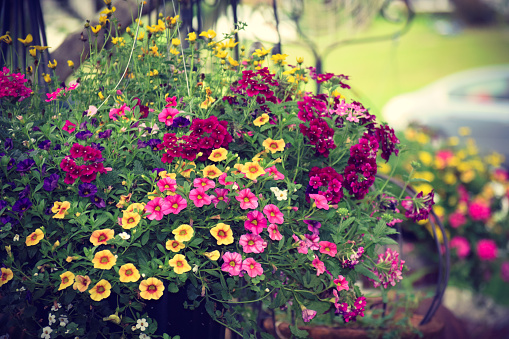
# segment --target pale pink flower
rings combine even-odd
[[[228,204],[230,200],[231,199],[227,196],[229,192],[229,189],[222,189],[218,188],[213,191],[217,194],[211,196],[212,203],[214,203],[214,205],[217,209],[217,206],[221,201],[225,203],[226,204]]]
[[[316,316],[317,312],[313,310],[303,307],[302,312],[303,321],[305,322],[309,322]]]
[[[96,115],[97,111],[97,107],[96,107],[92,105],[90,105],[88,110],[87,111],[87,117],[94,117],[92,116]]]
[[[334,280],[334,284],[336,285],[337,289],[337,291],[345,290],[347,291],[349,290],[348,281],[342,275],[338,275],[338,278]]]
[[[243,261],[242,265],[242,269],[246,271],[248,275],[252,278],[263,274],[263,268],[262,268],[260,263],[256,262],[253,258],[248,258]]]
[[[196,188],[202,187],[205,191],[206,191],[215,187],[215,182],[207,178],[195,178],[193,182],[193,186]]]
[[[267,217],[270,224],[271,223],[282,224],[284,221],[284,215],[275,204],[269,204],[264,207],[263,212]]]
[[[244,254],[245,253],[263,253],[264,249],[267,247],[267,243],[261,238],[261,236],[254,234],[245,234],[240,237],[239,241],[239,245],[243,247]]]
[[[258,200],[255,194],[253,194],[249,188],[248,188],[241,190],[237,196],[234,198],[239,201],[241,209],[254,209],[258,207]]]
[[[152,200],[146,204],[145,209],[147,212],[152,213],[146,217],[150,220],[162,220],[163,216],[169,214],[170,212],[169,213],[170,208],[168,204],[164,199],[160,197],[157,197]]]
[[[222,258],[224,262],[221,267],[221,270],[230,273],[230,275],[234,276],[239,275],[242,269],[242,257],[239,253],[235,252],[226,252],[222,257]]]
[[[271,240],[275,241],[279,241],[283,238],[281,234],[278,229],[278,226],[275,224],[270,224],[267,230],[268,230],[269,236]]]
[[[317,272],[317,276],[324,273],[326,269],[325,266],[325,265],[315,254],[315,259],[313,260],[312,265],[316,268]]]
[[[173,124],[173,120],[174,118],[179,112],[177,109],[168,107],[166,108],[164,108],[160,114],[158,116],[158,120],[161,122],[165,123],[166,126],[169,126]]]
[[[187,207],[187,201],[181,196],[177,194],[172,196],[167,196],[165,199],[169,206],[169,213],[177,214],[181,211]]]
[[[477,246],[477,253],[480,259],[484,261],[490,261],[496,259],[497,257],[498,250],[495,241],[494,241],[490,239],[482,239],[478,241]]]
[[[162,179],[157,182],[157,185],[160,191],[163,192],[167,190],[173,192],[177,191],[176,190],[176,180],[169,178],[171,177],[167,177]]]
[[[204,189],[202,188],[197,188],[192,190],[191,190],[189,194],[189,198],[193,201],[196,207],[202,207],[202,206],[211,204],[212,200],[211,201],[211,196],[207,195]]]
[[[71,91],[76,89],[80,84],[76,81],[74,80],[70,82],[68,87],[64,90],[67,91]]]
[[[257,235],[261,233],[263,229],[267,227],[267,221],[261,212],[260,212],[256,210],[249,212],[247,215],[247,219],[244,223],[245,229],[252,232],[252,233]]]
[[[319,209],[323,209],[328,210],[329,208],[329,206],[326,198],[325,197],[325,196],[318,194],[310,194],[309,197],[314,200],[315,203],[317,208]]]
[[[332,257],[334,257],[335,256],[337,252],[337,248],[336,244],[331,242],[325,241],[321,241],[319,242],[320,250],[319,248],[320,253],[326,254]]]

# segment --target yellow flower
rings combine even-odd
[[[138,41],[142,41],[144,39],[145,33],[146,32],[143,31],[139,32],[137,39]]]
[[[162,171],[158,173],[159,177],[163,179],[168,177],[175,180],[176,178],[176,173],[169,173],[166,171]]]
[[[378,171],[383,174],[389,174],[391,171],[391,167],[388,163],[380,162],[382,163],[378,164]]]
[[[33,48],[35,48],[37,50],[42,52],[43,51],[49,48],[50,48],[52,47],[44,46],[33,46]]]
[[[420,183],[422,184],[416,185],[415,184],[414,189],[418,192],[422,191],[424,195],[426,195],[430,193],[433,189],[433,188],[430,184],[424,183]]]
[[[262,146],[264,146],[266,150],[271,152],[272,154],[278,151],[283,151],[285,147],[285,143],[283,139],[275,140],[270,139],[272,138],[267,138],[262,144]]]
[[[116,10],[116,9],[114,6],[110,9],[108,9],[108,8],[100,12],[100,14],[104,14],[109,15],[115,12]]]
[[[443,179],[444,183],[448,184],[446,185],[451,185],[455,184],[457,180],[456,175],[452,172],[449,171],[445,173]]]
[[[215,149],[212,151],[208,158],[210,160],[215,162],[219,162],[226,159],[227,157],[228,151],[225,149],[221,147],[222,148]]]
[[[31,34],[28,34],[25,39],[18,38],[18,40],[26,46],[30,44],[33,40],[33,38]]]
[[[266,124],[270,119],[269,115],[265,113],[262,114],[262,115],[256,118],[253,122],[254,125],[258,127],[259,127]]]
[[[416,137],[417,142],[424,145],[429,143],[429,136],[423,133],[418,133]]]
[[[99,301],[104,299],[110,296],[111,292],[111,285],[107,280],[103,279],[102,278],[89,292],[91,295],[91,299],[95,301]]]
[[[285,60],[288,55],[284,54],[273,54],[271,57],[274,63],[282,65],[286,64]]]
[[[26,246],[31,246],[36,245],[44,238],[44,234],[42,230],[39,228],[34,231],[34,232],[27,236],[25,243],[26,243]]]
[[[185,39],[189,41],[191,42],[195,42],[197,38],[197,36],[195,32],[191,32],[189,33],[188,34],[188,38]]]
[[[147,300],[156,300],[160,298],[163,294],[165,288],[163,282],[156,278],[152,277],[142,281],[139,286],[140,293],[140,297]]]
[[[170,53],[174,55],[179,55],[180,53],[178,50],[172,47],[170,47]]]
[[[133,264],[129,263],[121,266],[119,270],[120,279],[118,279],[122,282],[135,282],[139,280],[140,276],[140,274],[138,270]]]
[[[68,67],[73,68],[74,68],[74,62],[71,60],[67,60]]]
[[[60,275],[61,283],[58,289],[59,290],[65,289],[73,284],[75,279],[75,275],[71,272],[67,271],[61,274]]]
[[[302,57],[297,57],[296,60],[298,64],[302,64],[304,62],[304,58]]]
[[[258,162],[249,162],[245,164],[241,167],[241,172],[245,174],[248,179],[254,180],[261,175],[265,174],[266,173],[263,168],[262,168]]]
[[[239,65],[238,61],[234,60],[232,57],[228,57],[228,62],[229,62],[231,66],[235,67]]]
[[[429,152],[421,151],[418,154],[419,159],[423,165],[428,166],[430,166],[433,161],[433,157],[432,156]]]
[[[168,21],[170,25],[175,25],[179,19],[179,15],[174,16],[176,17],[170,17],[166,20]]]
[[[125,213],[129,213],[133,212],[137,213],[141,215],[144,213],[145,203],[133,203],[123,212]]]
[[[460,180],[464,183],[468,183],[472,181],[475,177],[475,171],[471,170],[464,171],[466,172],[461,173]]]
[[[91,280],[88,276],[84,276],[78,275],[75,277],[75,281],[73,285],[73,289],[76,290],[76,288],[79,292],[83,292],[87,289],[91,282]]]
[[[206,252],[202,254],[208,258],[213,261],[217,261],[219,259],[220,255],[219,251],[217,250],[212,251],[214,252]]]
[[[101,26],[105,26],[107,22],[109,22],[108,16],[103,14],[100,14],[99,18],[99,22]]]
[[[29,50],[29,54],[33,57],[35,58],[36,56],[36,52],[38,51],[34,48],[30,48]]]
[[[70,203],[67,201],[61,202],[57,201],[53,203],[55,204],[54,205],[51,210],[53,213],[57,213],[53,216],[53,218],[62,219],[64,218],[66,214],[68,214],[67,210],[70,208]]]
[[[461,136],[467,136],[471,134],[471,129],[468,127],[467,127],[463,126],[465,127],[460,127],[458,130],[458,134]]]
[[[125,46],[125,41],[123,37],[115,37],[113,38],[112,38],[111,42],[115,45],[120,44],[118,45],[122,47]]]
[[[433,181],[435,177],[434,174],[428,171],[424,171],[420,172],[415,172],[414,177],[415,178],[423,179],[431,182]]]
[[[217,240],[217,245],[228,245],[233,243],[234,242],[233,233],[230,227],[230,225],[222,223],[220,223],[213,227],[210,231],[211,235]]]
[[[9,34],[9,32],[6,32],[8,33],[2,36],[0,36],[0,42],[4,42],[8,44],[11,44],[12,43],[12,39]]]
[[[94,34],[96,34],[101,30],[102,26],[101,25],[98,25],[94,26],[90,26],[91,29]]]
[[[210,29],[211,30],[205,31],[204,31],[198,36],[202,36],[209,39],[212,39],[217,35],[215,31]]]
[[[93,264],[94,262],[94,268],[102,269],[107,270],[111,269],[116,263],[116,259],[114,255],[108,250],[102,250],[104,251],[97,252],[94,257],[92,261]]]
[[[171,45],[178,46],[179,46],[181,42],[180,39],[176,38],[173,38],[171,42],[173,44]]]
[[[118,313],[116,313],[103,318],[103,321],[110,321],[118,325],[120,325],[121,321],[121,319],[118,315]]]
[[[185,256],[181,254],[177,254],[170,260],[169,261],[169,265],[173,268],[175,273],[180,274],[182,274],[191,270],[191,267],[186,260]]]
[[[49,83],[53,80],[51,80],[51,76],[48,74],[44,74],[43,72],[43,77],[45,82],[48,83]]]
[[[125,229],[130,229],[138,225],[138,224],[141,219],[141,218],[140,214],[133,212],[124,212],[122,220],[122,227]]]
[[[176,163],[175,167],[177,170],[177,172],[180,168],[180,173],[183,177],[188,178],[189,178],[192,171],[194,171],[194,169],[196,166],[194,162],[189,162],[187,163],[183,161],[181,165],[177,164]]]
[[[98,91],[98,95],[100,99],[100,100],[104,100],[105,97],[104,96],[101,90],[99,93]]]
[[[485,162],[495,167],[500,167],[500,166],[505,160],[505,156],[499,153],[495,152],[493,152],[484,158]]]
[[[207,97],[202,103],[201,102],[200,108],[205,109],[211,106],[212,103],[215,102],[215,99],[208,96]]]
[[[105,229],[101,230],[97,230],[93,232],[89,240],[94,246],[98,246],[102,244],[106,244],[109,240],[114,238],[114,230],[110,229]]]
[[[182,249],[185,248],[185,244],[176,240],[168,240],[166,243],[166,249],[174,252],[178,252]]]
[[[255,55],[259,57],[263,57],[268,54],[271,50],[273,48],[271,48],[267,50],[262,46],[261,49],[256,49],[254,53],[251,55]]]
[[[13,273],[11,269],[9,268],[3,268],[3,266],[0,270],[1,270],[0,281],[0,286],[4,285],[5,284],[12,279],[13,279]]]
[[[180,242],[188,241],[192,238],[194,234],[194,230],[190,225],[184,224],[171,232],[175,235],[175,239]]]
[[[215,165],[210,165],[208,166],[207,166],[202,170],[203,176],[212,179],[216,178],[222,175],[223,173],[222,171],[218,169]]]
[[[229,52],[218,50],[216,55],[215,55],[217,58],[224,59],[227,57],[228,53]]]
[[[340,92],[338,89],[334,89],[336,90],[332,91],[331,96],[334,97],[338,97],[340,99],[345,99],[345,98]]]

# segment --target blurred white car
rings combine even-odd
[[[417,122],[432,127],[449,136],[456,136],[460,127],[465,126],[471,128],[472,136],[482,152],[496,151],[506,156],[506,166],[509,162],[509,65],[498,65],[463,71],[443,78],[417,91],[395,97],[388,102],[383,109],[384,120],[388,122],[390,126],[398,130],[404,129],[410,122]]]

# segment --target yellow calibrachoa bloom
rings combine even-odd
[[[30,44],[33,40],[33,38],[31,34],[28,34],[25,39],[18,38],[18,40],[26,46]]]
[[[278,151],[283,151],[285,147],[285,143],[283,139],[276,140],[270,139],[272,138],[267,138],[262,144],[262,146],[264,146],[266,150],[272,152],[270,153],[274,153]]]
[[[132,212],[144,214],[145,203],[133,203],[123,212],[126,213],[130,213]]]
[[[57,213],[52,217],[54,218],[63,219],[68,212],[67,211],[70,207],[70,203],[67,201],[61,202],[57,201],[53,203],[55,204],[54,205],[51,210],[53,213]]]
[[[184,255],[180,254],[176,254],[170,261],[169,259],[169,265],[173,268],[175,273],[180,274],[182,274],[191,270],[191,266],[188,263]]]
[[[75,276],[72,272],[68,271],[61,274],[60,273],[61,283],[58,289],[59,290],[65,289],[73,284],[75,280]]]
[[[160,171],[162,172],[158,172],[160,173],[158,174],[160,178],[165,179],[163,178],[168,178],[168,177],[175,180],[176,178],[176,173],[169,173],[166,171]]]
[[[114,237],[114,230],[110,229],[103,229],[101,230],[97,230],[93,232],[89,240],[94,246],[98,246],[102,244],[106,244],[108,240],[113,239]]]
[[[185,248],[185,244],[176,240],[168,240],[166,243],[166,249],[174,252],[178,252],[182,249]]]
[[[217,245],[228,245],[233,243],[234,242],[233,233],[230,227],[230,225],[222,223],[220,223],[213,227],[210,231],[211,235],[217,240]]]
[[[180,174],[184,177],[186,178],[190,178],[190,174],[194,171],[194,168],[196,168],[196,164],[192,161],[193,162],[187,162],[187,164],[184,160],[181,165],[177,164],[176,163],[175,167],[178,171],[179,168],[181,170]]]
[[[203,176],[212,179],[216,178],[222,175],[223,173],[222,171],[218,169],[215,165],[210,165],[208,166],[207,166],[202,170]]]
[[[101,30],[102,26],[101,25],[98,25],[94,26],[90,26],[91,29],[94,34],[96,34]]]
[[[215,31],[210,29],[208,31],[204,31],[198,36],[202,36],[209,39],[213,39],[217,35]]]
[[[208,258],[213,261],[217,261],[219,259],[220,255],[219,251],[217,250],[212,251],[214,252],[206,252],[202,254]]]
[[[87,289],[91,282],[91,280],[88,276],[84,276],[78,275],[75,277],[75,281],[73,285],[73,289],[76,290],[76,288],[79,292],[83,292]]]
[[[256,118],[253,122],[254,125],[258,127],[259,127],[266,124],[270,119],[269,115],[265,113],[262,114],[262,115]]]
[[[26,246],[31,246],[36,245],[44,238],[44,234],[42,230],[39,228],[34,231],[34,232],[27,236],[26,241]]]
[[[94,262],[94,268],[109,270],[110,269],[116,264],[116,259],[114,255],[108,250],[102,250],[104,251],[97,252],[94,257],[92,261],[93,264]]]
[[[422,163],[422,164],[426,166],[430,166],[431,165],[433,161],[433,157],[429,152],[421,151],[418,154],[419,159]]]
[[[3,268],[2,266],[1,270],[0,281],[0,286],[4,285],[5,284],[9,281],[13,279],[13,273],[11,269],[9,268]]]
[[[139,221],[141,220],[141,216],[137,213],[131,212],[124,212],[122,219],[122,227],[125,229],[130,229],[138,225]]]
[[[246,164],[242,166],[241,171],[241,172],[245,174],[248,179],[255,180],[261,175],[265,174],[266,173],[264,169],[262,168],[258,162],[247,162]]]
[[[140,276],[140,274],[138,270],[132,263],[128,263],[121,266],[119,270],[120,279],[118,279],[122,282],[135,282],[139,280]]]
[[[188,38],[185,39],[189,41],[192,43],[196,41],[197,37],[196,33],[195,32],[191,32],[189,33],[188,34]]]
[[[192,238],[194,234],[194,230],[191,226],[186,224],[182,224],[176,229],[171,232],[175,235],[175,239],[180,242],[188,241]]]
[[[142,281],[139,286],[140,293],[140,297],[147,300],[156,300],[160,298],[163,294],[165,288],[163,282],[156,278],[152,277]]]
[[[215,149],[212,151],[208,158],[210,160],[215,162],[219,162],[226,159],[227,157],[228,151],[225,149],[221,147],[222,148]]]
[[[180,39],[176,38],[173,38],[171,42],[173,44],[171,45],[178,46],[179,46],[181,42]]]
[[[111,285],[107,280],[103,279],[102,278],[89,292],[91,295],[91,299],[95,301],[99,301],[104,299],[110,296],[111,292]]]

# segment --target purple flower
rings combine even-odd
[[[8,163],[7,166],[7,170],[9,170],[15,166],[16,164],[15,160],[13,159],[15,158],[11,158]]]
[[[100,143],[94,143],[92,142],[90,146],[91,147],[94,149],[99,150],[97,151],[102,151],[106,149],[102,146],[101,145]]]
[[[17,171],[22,172],[27,172],[35,165],[35,161],[32,159],[25,159],[17,164]]]
[[[9,150],[13,148],[13,139],[11,138],[6,138],[4,145],[5,150]]]
[[[166,171],[166,169],[162,168],[155,168],[151,171],[153,172],[157,172],[157,174],[158,174],[163,171]]]
[[[39,127],[38,126],[34,126],[32,129],[32,131],[35,131],[33,132],[37,131],[41,131]]]
[[[56,144],[58,145],[54,145],[56,146],[52,149],[56,150],[60,150],[61,149],[61,145],[60,144]]]
[[[22,191],[20,191],[19,195],[19,199],[25,198],[29,196],[30,194],[30,186],[28,183]]]
[[[91,124],[95,127],[97,127],[98,123],[98,119],[96,118],[92,118],[91,120]]]
[[[106,205],[105,201],[101,198],[97,196],[93,196],[91,197],[90,198],[91,202],[95,204],[97,208],[102,208],[106,207]]]
[[[170,125],[170,128],[173,129],[178,128],[182,128],[187,127],[190,123],[190,121],[184,117],[183,117],[179,116],[181,117],[176,117],[173,121],[172,125]]]
[[[22,214],[32,206],[32,205],[31,201],[27,198],[26,197],[16,201],[12,208],[12,210],[21,214]]]
[[[318,229],[321,227],[321,223],[319,221],[313,220],[304,220],[304,224],[305,222],[308,226],[308,230],[312,232],[313,235],[320,233]]]
[[[43,188],[45,190],[50,192],[54,190],[55,190],[58,184],[59,176],[57,173],[54,173],[49,176],[49,177],[44,179]]]
[[[51,141],[49,140],[43,140],[45,141],[41,141],[38,145],[38,146],[40,149],[49,151],[51,145]]]
[[[147,142],[147,146],[149,146],[153,151],[157,151],[158,150],[157,146],[159,143],[160,145],[162,141],[159,139],[151,139]]]
[[[107,129],[106,131],[98,133],[98,138],[103,139],[111,137],[112,131],[111,129]]]
[[[75,137],[81,140],[86,140],[94,135],[93,134],[93,133],[87,130],[84,131],[78,132]]]
[[[79,129],[81,130],[85,130],[88,123],[89,122],[85,121],[83,122],[79,125]]]
[[[148,142],[140,140],[138,140],[137,145],[138,149],[144,148],[148,146]]]
[[[97,192],[97,187],[93,184],[88,183],[84,183],[84,184],[79,185],[79,193],[78,191],[79,196],[84,197],[94,197]]]

